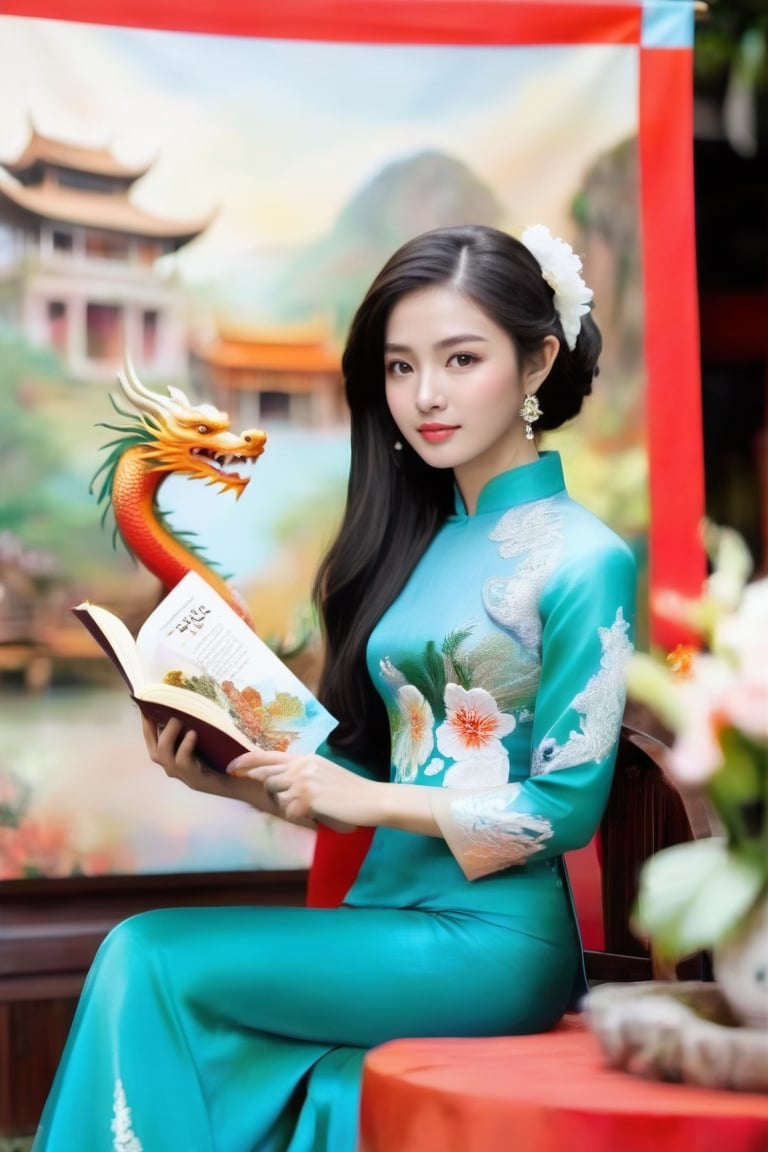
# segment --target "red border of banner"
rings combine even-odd
[[[649,572],[651,595],[657,589],[674,588],[692,596],[698,593],[707,571],[699,532],[705,509],[699,318],[696,267],[693,152],[692,51],[685,49],[642,49],[640,56],[640,156],[642,221],[653,221],[653,228],[644,227],[643,252],[645,318],[644,333],[646,366],[650,505]],[[680,629],[651,613],[651,640],[669,648],[681,640]],[[690,141],[690,147],[681,147],[681,141]]]
[[[114,0],[107,8],[101,0],[0,0],[0,13],[91,23],[263,38],[382,43],[489,44],[640,43],[643,4],[624,0],[276,0],[222,0],[214,5],[208,0]]]
[[[641,234],[644,277],[650,507],[649,544],[650,589],[673,588],[687,594],[697,594],[706,570],[698,529],[705,508],[701,411],[699,332],[694,218],[692,49],[642,46],[643,4],[613,0],[337,0],[221,0],[214,6],[207,0],[114,0],[106,13],[103,0],[0,0],[0,14],[88,23],[267,38],[373,43],[498,44],[553,44],[615,43],[639,45],[639,119],[642,220],[654,223]],[[651,642],[669,647],[681,638],[655,615],[651,605]]]

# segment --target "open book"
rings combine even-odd
[[[120,672],[140,710],[160,724],[175,715],[198,733],[197,752],[212,767],[222,771],[235,756],[258,747],[269,750],[313,752],[337,724],[310,691],[203,578],[190,571],[150,614],[134,638],[125,623],[111,611],[86,601],[72,609]]]

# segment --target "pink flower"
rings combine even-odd
[[[689,674],[675,681],[673,687],[677,694],[679,713],[683,718],[668,760],[669,772],[681,785],[703,784],[725,764],[719,733],[726,727],[737,729],[754,740],[768,743],[768,659],[755,651],[739,668],[715,654],[700,654],[693,657]]]
[[[691,657],[690,670],[684,677],[675,677],[668,687],[677,700],[676,708],[679,719],[676,738],[668,757],[668,766],[671,775],[682,785],[703,784],[722,766],[723,756],[718,736],[721,724],[718,719],[723,693],[733,684],[734,672],[727,663],[712,655],[699,653]]]
[[[756,650],[745,658],[738,673],[729,684],[724,685],[716,704],[724,721],[730,726],[740,730],[747,736],[759,741],[768,742],[768,649],[761,654]]]

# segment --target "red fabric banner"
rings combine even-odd
[[[640,43],[643,4],[635,3],[565,0],[407,0],[287,0],[281,3],[245,3],[241,0],[229,0],[214,6],[202,0],[164,0],[118,0],[107,8],[97,0],[6,0],[1,7],[4,13],[91,23],[265,38],[375,43],[518,44]]]

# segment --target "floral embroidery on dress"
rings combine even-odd
[[[514,716],[501,712],[492,695],[483,688],[465,689],[453,683],[446,685],[444,697],[447,716],[436,732],[436,740],[439,752],[455,761],[443,777],[443,785],[453,787],[486,787],[506,783],[509,772],[509,755],[500,740],[517,726]]]
[[[531,771],[533,776],[592,761],[598,763],[608,755],[615,743],[624,710],[626,690],[626,669],[633,647],[628,636],[629,626],[620,607],[610,628],[597,628],[602,649],[601,668],[588,682],[584,689],[573,698],[570,707],[581,716],[579,731],[572,731],[565,744],[560,745],[552,738],[543,739],[533,753]]]
[[[132,1127],[131,1114],[131,1109],[128,1105],[122,1080],[118,1079],[115,1083],[113,1102],[113,1118],[111,1122],[111,1131],[113,1135],[113,1152],[143,1152],[143,1147]]]
[[[450,633],[439,646],[430,640],[420,657],[404,659],[398,666],[389,658],[382,659],[378,667],[387,692],[396,782],[413,782],[421,771],[427,776],[435,776],[447,766],[445,761],[433,756],[435,741],[443,757],[457,762],[448,768],[442,783],[452,786],[493,786],[508,778],[508,755],[500,740],[517,726],[516,713],[529,722],[539,680],[539,656],[531,658],[511,636],[495,631],[469,644],[475,625],[470,623]]]
[[[434,718],[432,710],[428,702],[417,688],[407,683],[397,690],[396,701],[402,721],[393,740],[393,760],[396,770],[396,781],[410,783],[417,778],[419,767],[432,752],[434,744]]]

